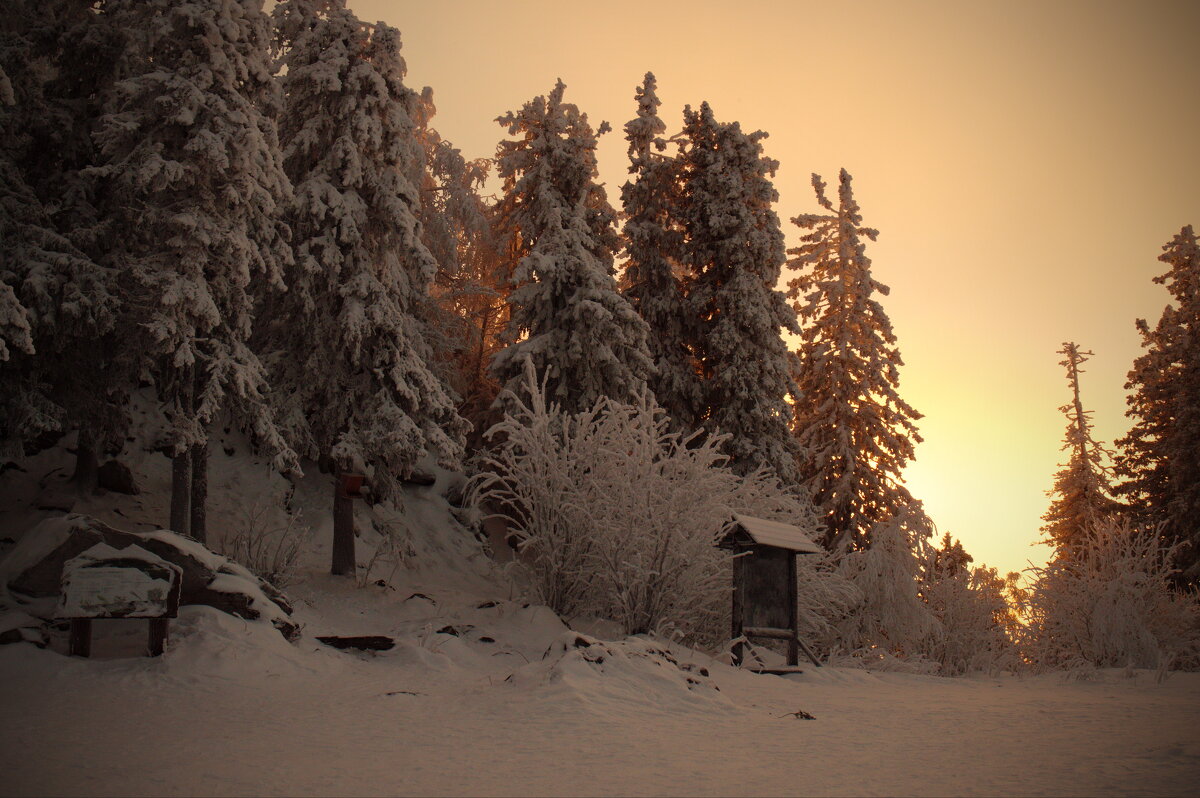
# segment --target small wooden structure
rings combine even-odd
[[[350,499],[357,498],[364,498],[365,491],[364,490],[366,479],[365,475],[352,473],[348,473],[342,472],[339,477],[338,488],[338,492],[341,497]]]
[[[801,648],[815,666],[821,667],[815,655],[798,635],[796,555],[820,553],[821,549],[800,528],[787,524],[736,514],[731,525],[716,545],[734,552],[732,614],[731,628],[733,665],[741,666],[745,639],[760,638],[785,640],[788,645],[787,668],[750,668],[756,672],[773,673],[798,672],[798,655]]]
[[[177,617],[182,583],[182,568],[136,545],[117,549],[105,543],[98,543],[64,564],[61,595],[54,617],[70,621],[69,654],[90,657],[93,619],[149,619],[147,654],[155,657],[163,653],[168,632],[168,619]]]

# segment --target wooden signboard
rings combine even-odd
[[[741,623],[743,627],[788,629],[792,626],[792,609],[795,604],[795,589],[788,590],[787,586],[795,584],[795,552],[777,548],[755,547],[734,560],[735,584],[740,584],[743,600]]]
[[[148,619],[150,623],[147,651],[150,656],[158,656],[164,651],[169,619],[177,616],[181,586],[181,571],[178,567],[137,546],[117,550],[101,542],[64,564],[61,596],[54,616],[71,621],[70,654],[86,657],[91,653],[92,619]]]

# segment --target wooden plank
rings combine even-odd
[[[753,666],[745,669],[758,674],[784,675],[796,673],[803,673],[804,669],[794,666],[764,667]]]
[[[798,635],[796,639],[797,644],[801,647],[805,654],[816,667],[821,667],[821,664],[814,652],[811,649]]]
[[[742,629],[742,634],[747,637],[754,637],[785,640],[795,639],[795,634],[792,630],[779,628],[761,627],[751,627],[747,626]]]

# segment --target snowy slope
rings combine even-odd
[[[313,523],[297,582],[287,589],[305,634],[290,645],[274,629],[201,607],[182,609],[164,657],[79,660],[23,644],[0,646],[0,794],[86,795],[576,795],[585,794],[1090,795],[1189,794],[1200,781],[1200,742],[1194,727],[1200,705],[1200,674],[1179,673],[1158,684],[1150,673],[1106,673],[1096,682],[1066,682],[1060,677],[946,679],[826,668],[784,678],[740,673],[701,654],[642,638],[621,641],[593,621],[581,636],[546,608],[527,604],[505,571],[491,565],[472,535],[456,521],[443,497],[445,474],[435,486],[405,490],[413,553],[384,587],[327,575],[329,524]],[[0,477],[0,537],[18,535],[44,511],[44,496],[63,487],[44,475],[61,451]],[[147,493],[139,497],[93,496],[79,500],[107,521],[134,524],[164,517],[166,458],[148,453],[134,468]],[[213,467],[214,519],[233,519],[238,502],[284,488],[244,454],[219,453]],[[392,636],[397,646],[381,653],[336,651],[314,639],[326,634]],[[328,478],[310,474],[292,497],[311,520],[319,519],[328,498]],[[359,524],[369,528],[371,517],[362,507]]]

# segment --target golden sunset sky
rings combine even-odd
[[[640,2],[396,2],[351,0],[351,6],[364,21],[382,20],[401,29],[410,87],[433,86],[438,113],[433,124],[469,158],[492,156],[504,131],[492,120],[564,80],[567,100],[616,129],[600,145],[601,176],[616,207],[627,164],[621,126],[636,113],[632,94],[647,70],[655,72],[669,133],[679,130],[683,105],[709,101],[719,119],[767,131],[766,153],[782,163],[775,182],[789,247],[799,238],[791,216],[817,210],[809,178],[816,171],[833,184],[841,167],[850,170],[866,224],[882,234],[868,249],[876,278],[893,289],[883,300],[906,362],[899,390],[925,417],[916,461],[906,472],[907,483],[942,531],[950,531],[981,562],[1009,571],[1044,562],[1050,549],[1035,544],[1053,475],[1059,468],[1065,420],[1057,408],[1069,399],[1057,349],[1068,339],[1096,352],[1083,377],[1083,399],[1105,444],[1126,433],[1124,378],[1140,348],[1135,318],[1157,319],[1169,297],[1151,278],[1165,270],[1155,257],[1182,225],[1200,225],[1200,1],[1038,2]]]

